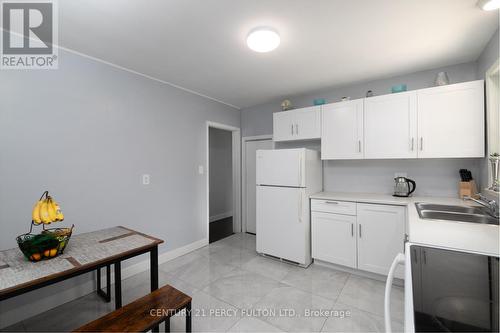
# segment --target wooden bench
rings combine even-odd
[[[76,332],[145,332],[150,330],[157,331],[160,323],[165,322],[165,331],[170,332],[170,317],[186,308],[186,332],[191,332],[192,328],[191,323],[191,304],[192,298],[169,285],[166,285],[135,301],[122,307],[73,331]]]

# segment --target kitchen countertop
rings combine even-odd
[[[433,197],[414,197],[400,198],[387,194],[362,193],[324,192],[320,192],[309,196],[313,199],[347,201],[365,203],[407,206],[407,231],[410,242],[424,245],[437,246],[450,249],[466,251],[499,256],[500,252],[499,248],[500,244],[499,239],[499,226],[495,225],[481,224],[453,221],[421,219],[414,204],[417,202],[464,206],[479,206],[471,201],[467,201],[457,198]]]

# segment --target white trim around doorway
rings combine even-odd
[[[209,195],[209,141],[209,128],[215,128],[230,131],[232,132],[232,168],[233,202],[233,232],[241,232],[242,228],[241,223],[241,145],[240,128],[220,123],[210,121],[206,121],[206,170],[205,174],[206,184],[206,229],[207,241],[209,238],[209,232],[210,214],[209,210],[210,206]]]

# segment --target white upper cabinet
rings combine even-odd
[[[417,158],[417,91],[411,91],[402,93],[366,98],[364,106],[364,157],[368,159],[387,158]]]
[[[351,101],[322,105],[322,126],[321,141],[322,159],[363,159],[416,158],[458,158],[485,157],[484,81],[475,81],[386,95]]]
[[[482,80],[425,89],[417,91],[418,101],[418,158],[479,157],[484,157],[485,152],[484,117],[484,84]]]
[[[315,106],[288,111],[273,113],[273,141],[279,141],[303,140],[318,139],[321,137],[321,110],[320,106]]]
[[[363,99],[329,104],[322,105],[322,120],[321,143],[321,149],[322,159],[358,159],[363,158]]]
[[[293,114],[289,111],[284,112],[273,113],[273,141],[281,141],[294,140],[293,136],[294,132],[294,123],[293,118],[294,120]]]
[[[457,158],[485,157],[484,80],[474,81],[399,93],[391,94],[288,111],[273,113],[274,141],[284,141],[317,139],[321,138],[321,159],[340,159]]]
[[[294,114],[295,116],[295,127],[296,140],[315,139],[319,139],[321,136],[321,106],[315,106],[306,108],[295,110]]]

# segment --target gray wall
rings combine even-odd
[[[499,33],[499,29],[495,32],[485,48],[479,57],[477,61],[477,79],[485,79],[485,74],[490,67],[495,63],[499,56],[499,40],[500,38]]]
[[[483,79],[485,78],[485,74],[488,70],[495,62],[499,57],[499,29],[493,36],[478,59],[477,64],[477,77]],[[481,160],[480,165],[480,170],[481,186],[486,187],[489,185],[488,174],[489,163],[487,158]]]
[[[471,169],[474,177],[481,178],[480,159],[453,159],[419,160],[412,160],[364,160],[324,161],[324,190],[329,191],[392,193],[393,185],[393,180],[395,172],[405,172],[409,178],[416,180],[417,184],[416,195],[444,196],[457,196],[458,169],[463,168]],[[354,84],[350,86],[334,88],[304,95],[288,97],[296,108],[312,105],[314,98],[324,98],[329,102],[336,102],[343,96],[349,96],[354,99],[363,97],[367,90],[371,90],[377,95],[389,93],[391,86],[401,83],[406,83],[409,90],[424,88],[433,86],[436,73],[447,70],[451,83],[470,81],[476,79],[477,63],[471,62],[390,78],[386,78],[370,82]],[[242,110],[241,126],[243,136],[272,134],[272,113],[280,110],[280,100]],[[276,144],[276,148],[306,147],[319,150],[319,141],[287,143]]]
[[[232,213],[232,156],[232,132],[215,128],[210,128],[209,131],[209,191],[209,213],[211,217],[226,213]]]
[[[174,249],[206,238],[206,175],[198,175],[198,165],[206,165],[206,120],[240,127],[240,112],[222,104],[110,66],[60,50],[60,66],[59,70],[2,71],[0,75],[0,219],[1,223],[0,244],[1,249],[16,247],[15,236],[28,231],[32,206],[44,190],[48,190],[60,204],[66,217],[64,225],[75,224],[75,232],[80,233],[118,225],[124,225],[156,236],[166,241],[160,248],[160,252]],[[16,307],[40,300],[44,297],[73,286],[77,282],[72,281],[0,303],[1,318],[0,326],[17,315],[30,315],[29,310],[15,311]],[[151,174],[151,185],[142,186],[141,174]]]
[[[328,103],[339,101],[344,96],[348,96],[354,99],[364,97],[367,90],[372,90],[375,95],[379,95],[388,94],[393,85],[403,83],[407,84],[408,90],[412,90],[430,87],[434,85],[435,75],[441,71],[447,71],[450,79],[450,83],[455,83],[468,81],[476,79],[476,62],[471,62],[463,64],[445,67],[432,70],[414,73],[391,78],[386,78],[370,82],[354,84],[346,87],[334,87],[317,92],[302,95],[292,96],[286,96],[279,100],[272,101],[268,103],[248,108],[242,109],[241,114],[242,136],[267,135],[272,133],[272,113],[280,110],[280,104],[282,99],[286,98],[290,99],[295,109],[298,108],[312,105],[315,98],[325,98]]]

